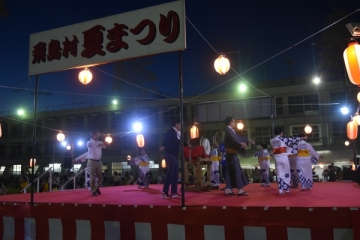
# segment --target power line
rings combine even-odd
[[[173,99],[155,98],[146,98],[138,97],[120,96],[110,96],[95,94],[87,94],[77,93],[65,92],[46,90],[38,90],[39,92],[52,93],[58,94],[75,95],[88,96],[97,97],[116,98],[134,99],[153,100],[176,100],[178,99]],[[21,88],[17,87],[7,86],[0,85],[0,88],[14,89],[19,90],[30,91],[34,91],[33,89]]]
[[[314,33],[300,41],[272,56],[272,57],[268,58],[256,65],[248,69],[240,74],[231,67],[231,68],[236,74],[242,78],[241,74],[242,75],[250,71],[267,62],[289,50],[298,45],[299,45],[307,40],[320,33],[329,28],[348,17],[360,10],[360,8],[343,17],[329,25]],[[186,18],[189,22],[204,40],[214,51],[218,56],[219,54],[218,52],[209,42],[200,32],[189,19],[187,16]],[[233,77],[228,80],[209,90],[191,99],[192,100],[193,100],[227,83],[233,80],[236,77]],[[245,81],[257,90],[267,96],[270,96],[262,92],[249,83],[248,81],[243,78],[244,80]]]
[[[95,69],[99,71],[112,77],[122,81],[136,87],[144,90],[167,98],[172,99],[178,100],[178,99],[162,94],[140,86],[125,80],[112,74],[106,72],[96,67],[92,67]]]

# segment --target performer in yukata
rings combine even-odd
[[[313,184],[312,163],[313,162],[318,160],[316,159],[323,158],[323,156],[319,154],[315,151],[311,145],[304,140],[301,140],[298,145],[298,152],[296,164],[296,167],[299,174],[299,180],[301,185],[301,189],[302,191],[309,190],[312,188]],[[304,139],[307,139],[307,137],[304,133],[300,133],[299,136],[300,137]]]
[[[235,193],[233,193],[232,188],[238,189],[237,193],[236,195],[241,196],[248,196],[249,194],[243,190],[244,186],[248,185],[248,181],[244,174],[239,162],[238,153],[242,151],[247,145],[247,143],[255,144],[255,142],[249,139],[236,135],[234,130],[235,126],[235,119],[229,116],[225,118],[225,126],[226,124],[225,132],[224,143],[226,150],[226,184],[225,195],[228,196],[235,195]]]
[[[222,158],[218,156],[218,148],[219,146],[216,140],[216,134],[215,137],[213,139],[213,144],[211,153],[210,158],[212,162],[211,177],[211,182],[212,186],[219,186],[220,184],[219,164],[219,160]]]
[[[263,182],[262,181],[261,186],[270,186],[269,170],[270,166],[270,155],[267,149],[267,144],[264,144],[264,143],[260,145],[261,150],[255,153],[255,157],[258,157],[258,160],[260,167],[261,174]]]
[[[283,137],[283,130],[280,128],[275,128],[275,137],[269,141],[273,149],[273,152],[276,164],[277,178],[279,194],[283,194],[284,192],[289,193],[290,191],[290,167],[288,157],[291,154],[296,155],[298,146],[297,145],[301,138],[297,137],[298,138],[288,137],[289,138]]]
[[[298,188],[299,179],[297,169],[296,171],[296,166],[297,156],[293,154],[292,154],[288,156],[290,169],[291,177],[291,184],[290,188]]]
[[[141,187],[148,188],[150,183],[149,176],[150,169],[149,168],[149,159],[145,151],[146,150],[141,150],[141,156],[138,157],[130,161],[130,165],[135,166],[139,166],[138,179],[138,188],[143,188]]]

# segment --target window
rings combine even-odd
[[[6,152],[7,154],[6,149],[6,145],[0,145],[0,159],[6,159]]]
[[[129,162],[112,162],[112,169],[113,173],[115,171],[119,173],[119,174],[123,174],[124,175],[126,171],[130,172],[131,170],[131,166],[127,163]]]
[[[337,143],[343,142],[344,141],[348,139],[347,136],[347,134],[346,123],[340,122],[335,122],[332,124],[333,134],[333,141]]]
[[[73,172],[76,173],[80,170],[81,166],[81,164],[74,164],[73,167]]]
[[[159,169],[159,164],[155,164],[154,161],[149,161],[149,168],[154,169]]]
[[[257,127],[259,128],[255,128],[255,131],[253,135],[255,139],[256,144],[266,143],[267,144],[269,143],[272,136],[272,128],[270,127]]]
[[[288,97],[289,109],[289,114],[300,114],[311,111],[319,111],[318,98],[317,94],[310,94],[308,95],[294,96]]]
[[[47,171],[50,167],[54,169],[51,171],[59,173],[61,172],[61,164],[59,163],[49,163],[51,164],[47,164],[49,165],[45,167],[44,170]]]
[[[330,101],[333,103],[340,103],[338,104],[335,104],[330,106],[330,112],[333,113],[340,113],[340,108],[343,106],[339,105],[339,104],[344,104],[345,103],[347,99],[347,95],[345,91],[340,91],[342,92],[331,92],[330,95]]]
[[[22,125],[19,123],[12,123],[11,126],[11,135],[14,136],[21,136],[22,133],[21,129]]]
[[[283,109],[283,98],[281,97],[277,97],[276,100],[276,114],[279,115],[280,115],[284,114]]]
[[[61,120],[57,118],[46,118],[45,121],[45,127],[50,128],[50,129],[44,129],[44,133],[46,134],[50,134],[53,135],[55,131],[51,130],[52,129],[62,129],[61,122]]]
[[[84,121],[84,116],[68,116],[66,120],[66,128],[70,131],[83,131],[85,130]]]
[[[310,125],[312,128],[312,132],[309,134],[307,134],[308,137],[307,142],[321,142],[320,134],[319,129],[319,125]],[[297,136],[301,133],[305,133],[304,132],[305,125],[302,125],[298,126],[293,126],[292,129],[292,134],[293,136]]]
[[[17,158],[21,157],[21,145],[19,144],[15,144],[17,145],[11,145],[10,148],[10,157],[13,158]]]
[[[10,170],[10,174],[15,175],[21,175],[21,165],[13,165]]]
[[[1,123],[2,133],[2,137],[7,137],[8,135],[8,123],[4,122]]]
[[[167,109],[171,106],[168,107],[163,109],[163,120],[164,124],[169,124],[174,120],[172,119],[179,118],[180,116],[180,111],[179,107],[174,107],[170,109]],[[187,115],[186,106],[184,106],[183,109],[183,114],[184,114],[183,118],[183,122],[186,123],[187,121]]]
[[[154,124],[158,122],[158,110],[155,108],[144,108],[142,109],[137,109],[136,112],[136,119],[143,119],[142,122],[149,124]]]
[[[33,132],[33,123],[34,122],[30,121],[26,123],[23,123],[24,129],[24,134],[27,136],[32,136]],[[42,124],[42,121],[40,120],[38,120],[36,126],[37,124],[36,128],[36,132],[37,134],[41,132],[42,126],[41,128]]]
[[[241,130],[235,129],[236,134],[243,137],[248,138],[248,131],[246,130]]]
[[[212,140],[215,135],[217,131],[200,131],[199,133],[199,137],[203,137],[207,138],[210,142],[211,144],[212,142]]]
[[[107,114],[90,114],[92,115],[88,115],[88,127],[90,130],[94,129],[101,130],[106,130],[107,128]]]

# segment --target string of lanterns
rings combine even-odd
[[[349,43],[348,47],[344,50],[343,56],[346,69],[350,82],[354,84],[355,85],[360,86],[360,48],[359,44],[355,41],[350,43]],[[360,101],[360,91],[357,95],[357,99],[359,103],[359,105],[357,111],[354,116],[351,120],[347,125],[347,135],[349,139],[353,141],[357,138],[358,132],[358,127],[360,124],[360,117],[359,113]],[[344,144],[348,147],[349,143],[347,140]]]

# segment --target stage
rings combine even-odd
[[[161,185],[151,185],[149,189],[138,189],[135,185],[128,186],[106,187],[101,189],[102,195],[94,197],[85,189],[58,191],[34,194],[34,207],[30,206],[30,194],[0,195],[0,228],[0,235],[4,239],[68,239],[200,239],[212,240],[229,239],[306,239],[360,239],[360,214],[358,209],[360,205],[360,185],[350,182],[336,182],[332,183],[315,183],[312,191],[302,191],[293,188],[290,194],[279,195],[275,184],[269,187],[262,187],[258,184],[251,184],[244,189],[251,195],[247,197],[241,196],[224,197],[224,191],[214,190],[207,192],[186,192],[186,208],[181,208],[181,199],[161,199]]]

